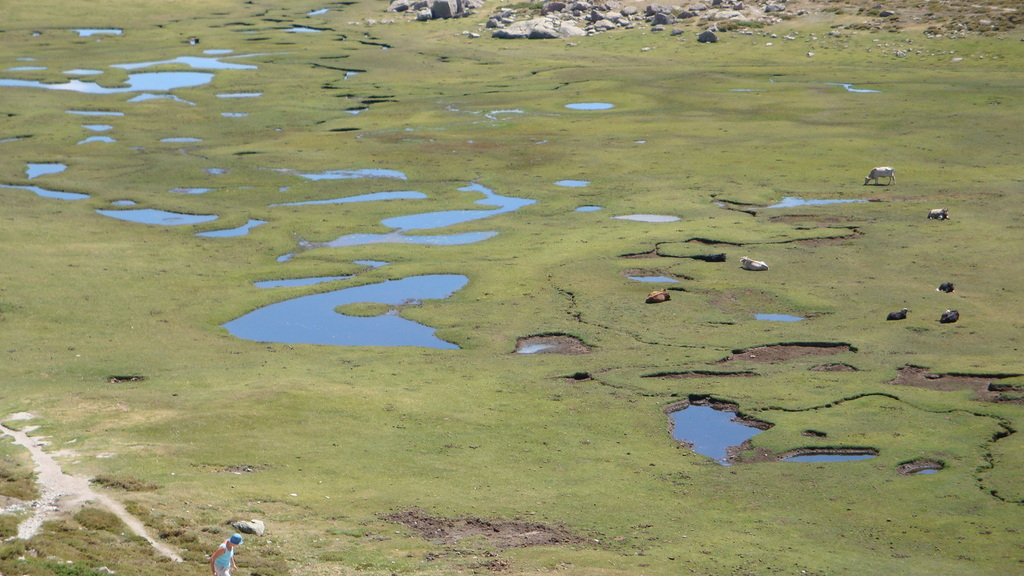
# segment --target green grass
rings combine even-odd
[[[229,519],[262,519],[268,534],[248,537],[237,558],[243,575],[485,574],[499,559],[514,574],[998,574],[1018,571],[1021,482],[1021,406],[975,402],[971,393],[889,385],[906,364],[942,374],[1020,374],[1020,180],[1022,43],[1017,36],[926,39],[921,32],[829,34],[828,24],[795,19],[744,35],[727,31],[717,45],[698,44],[691,23],[682,39],[637,28],[564,42],[470,39],[463,30],[481,30],[485,19],[350,25],[390,17],[379,4],[338,5],[310,20],[307,7],[219,2],[134,3],[110,0],[88,7],[57,1],[5,8],[0,71],[28,63],[47,67],[17,76],[57,83],[73,68],[103,69],[105,82],[127,78],[113,63],[161,60],[227,47],[257,70],[218,71],[211,85],[174,92],[194,104],[0,86],[0,132],[26,138],[0,143],[0,183],[87,193],[87,200],[60,201],[2,188],[4,264],[0,284],[0,415],[28,411],[66,472],[93,478],[187,560],[171,564],[95,506],[48,523],[40,536],[0,546],[0,573],[85,574],[105,565],[121,574],[193,574],[232,529]],[[256,289],[258,280],[352,274],[345,287],[422,274],[463,274],[471,281],[450,298],[400,306],[401,316],[429,325],[460,350],[289,345],[236,340],[219,325],[267,304],[343,285]],[[777,453],[806,447],[871,447],[877,458],[836,464],[755,463],[720,466],[672,441],[663,409],[691,395],[717,398],[775,426],[752,440],[752,449]],[[426,233],[499,232],[488,241],[460,246],[375,245],[304,250],[284,264],[276,260],[305,242],[326,242],[347,234],[387,232],[380,220],[418,212],[481,209],[479,195],[458,190],[470,182],[537,203],[504,215]],[[413,507],[439,517],[520,519],[565,527],[584,538],[580,544],[502,550],[480,538],[445,547],[382,517]],[[714,363],[745,347],[792,342],[849,343],[856,351],[772,363]],[[164,210],[222,216],[201,226],[161,227],[118,221],[95,214],[121,198]],[[12,444],[2,450],[0,494],[24,501],[33,498],[28,454]],[[517,337],[568,334],[593,347],[587,355],[513,354]],[[270,204],[405,190],[422,191],[424,200],[271,208]],[[400,169],[409,179],[307,181],[282,171]],[[652,284],[629,281],[622,271],[640,269],[678,276],[670,302],[645,305]],[[765,210],[785,196],[868,199],[874,202]],[[900,476],[896,467],[918,457],[941,461],[945,469],[930,476]],[[200,238],[194,232],[240,226],[252,217],[270,222],[238,238]],[[861,186],[872,165],[896,165],[897,186]],[[110,123],[116,143],[77,146],[91,123]],[[690,371],[753,371],[754,377],[662,378],[653,375]],[[28,181],[29,162],[62,162],[67,171]],[[117,26],[126,33],[82,40],[68,28]],[[612,219],[627,214],[670,214],[680,221],[655,224]],[[348,314],[374,317],[389,307],[362,303],[341,307]],[[799,323],[755,321],[756,312],[808,316]],[[122,117],[78,118],[65,110],[123,110]],[[611,111],[568,111],[572,102],[614,102]],[[768,273],[740,271],[743,255],[770,263]],[[288,34],[291,24],[331,27],[321,34]],[[202,196],[167,193],[181,186],[215,188]],[[825,363],[845,363],[856,372],[812,372]],[[217,93],[261,91],[259,99],[222,99]],[[961,310],[958,324],[937,324],[947,307]],[[905,307],[912,311],[903,322],[885,322],[886,313]],[[926,220],[935,207],[949,207],[951,221]],[[686,256],[727,252],[724,265]],[[3,534],[13,535],[21,515],[4,517]],[[197,144],[161,143],[174,135],[202,138]],[[590,181],[584,189],[555,186],[565,178]],[[944,280],[957,284],[952,295],[934,290]],[[879,91],[853,94],[832,83]],[[625,258],[658,248],[659,258]],[[390,262],[371,270],[355,260]],[[344,110],[374,100],[357,116]],[[603,211],[573,212],[588,203]]]

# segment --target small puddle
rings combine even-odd
[[[32,192],[41,197],[64,200],[79,200],[91,197],[86,194],[63,192],[49,190],[35,186],[24,186],[4,185],[0,184],[0,188],[17,189],[24,190]]]
[[[7,71],[15,72],[26,71],[42,71],[48,69],[43,66],[19,66],[17,67],[8,68]]]
[[[293,206],[318,205],[364,202],[401,199],[423,199],[428,198],[426,194],[414,191],[399,191],[395,192],[384,192],[364,194],[358,196],[338,198],[326,200],[304,201],[272,204],[268,207]]]
[[[123,112],[111,111],[102,111],[80,110],[66,110],[66,113],[75,115],[90,116],[111,116],[122,117],[125,115]]]
[[[157,72],[147,73],[129,74],[126,83],[128,87],[118,88],[106,88],[94,82],[84,82],[80,80],[73,79],[65,83],[55,83],[51,84],[35,81],[4,79],[0,79],[0,86],[15,87],[24,87],[95,94],[113,94],[133,92],[154,91],[165,92],[176,89],[200,86],[208,83],[213,79],[213,74],[197,72]]]
[[[348,346],[412,346],[445,349],[459,349],[457,345],[441,340],[434,335],[434,329],[400,317],[397,310],[376,317],[358,317],[341,314],[334,310],[339,306],[355,303],[378,303],[398,307],[418,304],[421,300],[447,298],[468,283],[468,278],[460,275],[424,275],[299,297],[263,307],[222,325],[234,336],[248,340],[294,344],[314,344]]]
[[[200,194],[204,194],[215,189],[211,188],[202,188],[180,187],[169,189],[169,193],[182,194],[196,195]]]
[[[87,124],[81,126],[89,131],[100,132],[108,131],[113,128],[111,125],[101,124]]]
[[[780,459],[784,462],[829,462],[852,461],[868,459],[876,457],[877,453],[865,451],[833,452],[824,452],[802,451],[798,454]]]
[[[668,414],[672,422],[672,434],[674,439],[691,445],[695,452],[711,458],[721,465],[729,465],[729,449],[738,447],[746,441],[764,431],[746,424],[739,419],[735,411],[721,410],[709,406],[691,404],[684,409],[673,411]]]
[[[77,141],[77,145],[81,145],[98,142],[103,143],[114,143],[117,141],[113,138],[108,136],[92,136],[78,142]]]
[[[225,99],[246,98],[256,98],[262,96],[262,92],[253,92],[251,93],[225,93],[216,95],[217,98]]]
[[[249,113],[229,112],[225,112],[221,114],[222,117],[233,118],[243,118],[249,116]]]
[[[755,319],[759,320],[789,322],[794,322],[804,320],[804,317],[781,314],[755,314]]]
[[[221,58],[215,58],[188,56],[184,56],[173,59],[133,63],[114,64],[110,67],[131,70],[166,65],[184,65],[194,69],[209,70],[254,70],[258,68],[256,65],[223,62]]]
[[[246,235],[250,230],[268,222],[262,220],[250,219],[246,224],[238,228],[212,231],[197,233],[196,236],[207,237],[233,237]]]
[[[634,214],[632,215],[614,216],[613,219],[626,220],[653,223],[663,223],[672,222],[680,220],[679,217],[664,215],[640,214]]]
[[[565,187],[579,188],[589,186],[590,181],[574,180],[562,180],[554,183],[555,185]]]
[[[318,33],[324,31],[316,28],[301,26],[296,26],[285,30],[285,32],[292,33]]]
[[[383,225],[400,230],[416,230],[440,228],[486,218],[499,214],[514,211],[528,205],[535,204],[537,200],[503,196],[496,194],[491,190],[476,183],[458,189],[459,191],[484,193],[485,198],[474,202],[482,205],[497,206],[496,210],[462,210],[442,211],[389,218],[381,221]]]
[[[805,206],[834,204],[845,203],[856,203],[869,202],[865,199],[812,199],[808,200],[798,197],[784,197],[779,203],[765,207],[768,208],[784,208]]]
[[[600,206],[588,205],[578,207],[573,211],[580,212],[588,212],[599,211],[604,208]]]
[[[613,108],[615,105],[608,103],[592,102],[590,103],[574,103],[565,105],[566,108],[576,110],[605,110]]]
[[[136,205],[136,201],[124,199],[126,200],[119,200],[111,202],[112,205],[117,206],[132,206]]]
[[[679,281],[677,279],[665,276],[627,276],[628,279],[642,282],[659,283],[675,283]]]
[[[853,88],[853,85],[848,83],[824,83],[827,85],[839,86],[843,87],[846,91],[856,93],[880,93],[880,90],[866,89],[859,89]]]
[[[60,163],[28,163],[27,165],[26,174],[28,179],[33,179],[45,175],[60,173],[67,169],[67,165]]]
[[[78,33],[79,37],[89,37],[100,34],[117,35],[122,34],[123,30],[115,28],[76,28],[71,30]]]
[[[170,226],[196,224],[216,220],[219,216],[213,215],[193,215],[176,213],[153,209],[121,210],[105,210],[97,209],[98,214],[122,220],[138,223]]]
[[[297,173],[297,175],[303,178],[314,181],[325,180],[368,178],[390,178],[403,180],[407,179],[406,175],[399,171],[383,169],[361,169],[359,170],[333,170],[316,173]],[[293,172],[286,169],[285,172]]]
[[[171,137],[169,138],[165,138],[160,140],[160,142],[165,143],[196,143],[204,141],[200,138],[188,137]]]
[[[64,71],[64,74],[71,76],[79,76],[96,75],[104,73],[102,70],[86,69],[72,69]]]
[[[532,354],[546,350],[552,349],[556,346],[552,344],[534,344],[530,345],[524,346],[515,351],[519,354]]]

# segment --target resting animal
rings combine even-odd
[[[949,293],[953,292],[955,288],[954,287],[953,283],[949,282],[943,282],[936,290],[942,292]]]
[[[753,260],[747,257],[740,257],[740,262],[743,269],[754,271],[765,271],[769,269],[768,265],[765,262]]]
[[[879,185],[879,178],[889,178],[888,184],[895,184],[895,177],[894,168],[890,167],[875,167],[870,171],[869,175],[865,178],[864,185],[866,185],[873,180],[875,185]]]
[[[646,299],[646,303],[659,303],[664,302],[670,300],[670,296],[667,290],[657,290],[651,292]]]
[[[906,319],[909,310],[906,307],[897,312],[892,312],[887,315],[887,320],[901,320]]]
[[[948,210],[947,208],[942,208],[938,209],[931,209],[928,215],[928,219],[932,219],[943,220],[949,219]]]
[[[956,310],[948,310],[942,314],[939,320],[940,323],[954,323],[958,321],[959,317],[959,312]]]

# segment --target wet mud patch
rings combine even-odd
[[[904,476],[918,474],[926,474],[936,472],[945,468],[944,464],[940,461],[929,459],[921,459],[903,463],[897,466],[897,473]]]
[[[133,382],[140,382],[146,379],[144,376],[132,375],[111,375],[113,376],[108,376],[107,381],[113,384]]]
[[[823,364],[811,367],[809,371],[824,372],[851,372],[860,371],[856,367],[843,363],[830,363],[828,364]]]
[[[736,350],[729,356],[713,364],[720,364],[740,360],[758,362],[774,363],[794,359],[818,356],[839,354],[850,351],[856,352],[856,348],[846,343],[785,343],[781,344],[768,345]]]
[[[644,378],[661,378],[674,379],[697,378],[734,377],[752,377],[759,376],[756,372],[748,371],[719,371],[697,370],[689,370],[691,371],[671,372],[662,372],[641,376]]]
[[[879,451],[873,448],[861,447],[818,447],[814,448],[799,448],[780,453],[775,455],[775,459],[781,461],[794,461],[794,459],[807,459],[807,461],[840,461],[850,459],[859,459],[875,457],[879,455]]]
[[[590,352],[590,347],[577,338],[562,334],[551,334],[549,335],[537,335],[519,338],[517,341],[514,353],[521,354],[552,354],[575,355],[586,354]]]
[[[850,219],[826,214],[819,215],[805,214],[793,214],[787,215],[774,216],[768,219],[769,222],[790,224],[800,226],[805,226],[810,223],[817,224],[839,224],[852,222]]]
[[[896,378],[887,384],[928,388],[933,390],[946,391],[975,390],[975,400],[983,402],[1024,405],[1024,385],[1008,384],[1001,384],[995,381],[1002,379],[1020,377],[1022,374],[959,374],[955,373],[941,374],[932,373],[925,367],[907,365],[899,370]]]
[[[574,534],[564,527],[546,525],[542,523],[517,520],[493,519],[475,517],[449,518],[429,515],[424,510],[414,509],[382,516],[385,520],[403,525],[425,539],[444,545],[453,546],[468,538],[480,537],[490,544],[500,549],[575,544],[584,541],[583,537]]]

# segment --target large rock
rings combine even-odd
[[[234,521],[230,523],[232,527],[242,533],[263,536],[265,532],[265,526],[263,522],[259,520],[254,519],[247,521]]]
[[[698,42],[705,43],[714,43],[718,41],[718,38],[714,31],[706,30],[697,37]]]
[[[537,18],[530,20],[515,22],[505,28],[494,30],[492,37],[503,39],[549,39],[564,38],[585,35],[584,31],[569,23],[564,23],[552,18]]]

